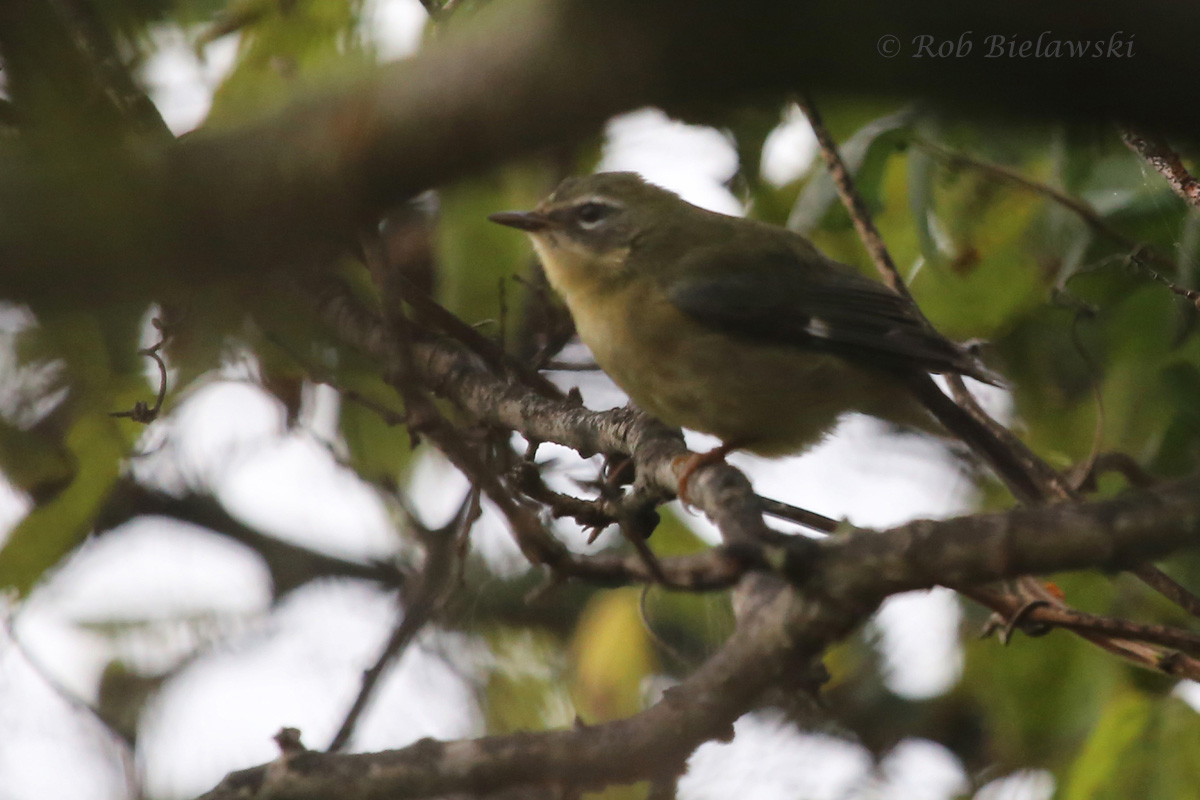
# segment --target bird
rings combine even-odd
[[[694,455],[680,471],[678,496],[687,502],[689,478],[698,469],[738,449],[769,457],[803,453],[824,439],[847,413],[857,412],[903,426],[945,434],[948,430],[976,444],[1017,496],[1037,493],[1037,488],[993,434],[946,396],[929,376],[951,373],[998,385],[1002,380],[969,350],[938,333],[910,298],[819,251],[807,238],[786,228],[703,209],[631,172],[606,172],[566,179],[532,210],[493,213],[489,220],[527,233],[551,286],[570,310],[579,336],[599,365],[638,407],[666,423],[714,435],[723,443],[707,453]]]

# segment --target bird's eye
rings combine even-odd
[[[612,212],[612,207],[604,204],[593,202],[588,202],[580,205],[576,210],[575,214],[576,218],[582,227],[589,228],[594,227]]]

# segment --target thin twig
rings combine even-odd
[[[649,593],[655,585],[648,583],[643,586],[639,596],[639,615],[644,629],[651,642],[665,653],[681,667],[689,667],[694,666],[686,656],[677,648],[660,635],[655,629],[650,619],[648,604]]]
[[[1115,472],[1121,474],[1131,486],[1138,488],[1148,488],[1158,482],[1131,455],[1121,452],[1102,452],[1090,463],[1089,468],[1077,482],[1078,490],[1082,492],[1092,492],[1096,490],[1099,477],[1107,472]]]
[[[951,374],[946,376],[958,409],[964,411],[981,426],[986,437],[964,438],[966,442],[980,446],[996,465],[1012,465],[1017,468],[1011,476],[1007,469],[997,470],[1010,487],[1022,490],[1017,496],[1028,504],[1051,499],[1078,500],[1078,495],[1068,482],[1022,443],[1018,438],[984,412],[967,389],[960,376]],[[836,144],[810,100],[806,98],[800,103],[810,122],[841,199],[883,279],[900,295],[912,299],[839,153]],[[1015,591],[1028,597],[1014,596],[1012,592],[994,587],[955,587],[991,607],[1003,606],[1011,618],[1016,611],[1031,608],[1031,601],[1055,608],[1065,608],[1065,604],[1037,581],[1021,580],[1014,584]],[[1138,643],[1125,641],[1107,634],[1080,630],[1079,634],[1103,648],[1156,668],[1161,660]],[[1200,601],[1152,565],[1144,565],[1132,571],[1149,586],[1169,597],[1184,594],[1184,607],[1189,608]],[[929,391],[928,379],[913,382],[914,389],[922,391],[922,399],[945,425],[956,421],[958,415],[938,412],[954,410],[941,402],[942,396]],[[957,424],[950,430],[962,435]]]
[[[328,748],[328,752],[338,752],[347,745],[381,678],[392,663],[396,662],[418,633],[440,609],[457,572],[454,566],[457,542],[464,536],[478,517],[478,489],[472,488],[464,499],[452,521],[442,529],[432,531],[426,530],[421,538],[426,542],[426,561],[419,580],[415,583],[412,597],[406,602],[403,615],[374,664],[364,672],[361,686],[356,697]]]
[[[397,274],[396,278],[405,301],[409,303],[423,319],[438,327],[445,334],[460,341],[477,354],[490,366],[501,373],[509,372],[530,388],[546,397],[560,399],[565,396],[561,389],[535,370],[509,354],[500,346],[463,321],[403,276]]]
[[[759,496],[765,513],[777,518],[794,522],[820,532],[831,534],[836,533],[841,525],[839,521],[812,511],[785,503],[780,501]]]
[[[1071,498],[1071,486],[1062,476],[1037,455],[1006,427],[994,419],[981,407],[960,376],[956,375],[944,375],[946,382],[956,403],[1005,447],[1026,473],[1037,489],[1036,496],[1020,498],[1027,503],[1042,501],[1051,498],[1063,500]]]
[[[131,410],[116,412],[110,412],[109,417],[129,418],[135,422],[142,424],[148,424],[156,420],[162,408],[167,392],[168,375],[166,366],[159,352],[167,340],[164,323],[157,317],[152,320],[152,325],[159,331],[160,337],[158,342],[152,346],[138,351],[138,354],[151,358],[158,365],[160,376],[160,383],[155,403],[153,407],[148,406],[144,401],[137,401]]]
[[[942,159],[950,166],[966,166],[997,179],[1007,182],[1044,197],[1066,208],[1075,214],[1096,233],[1106,238],[1127,252],[1125,259],[1129,266],[1164,286],[1173,293],[1194,303],[1200,303],[1200,293],[1175,284],[1157,270],[1162,269],[1178,272],[1177,263],[1151,246],[1131,239],[1112,226],[1090,204],[1045,184],[1031,179],[1009,168],[979,159],[962,152],[951,150],[931,141],[918,137],[912,140],[914,144]]]
[[[1183,164],[1181,158],[1162,138],[1126,126],[1122,131],[1122,139],[1128,147],[1143,158],[1154,169],[1165,178],[1172,189],[1177,195],[1194,208],[1200,209],[1200,183],[1194,178]]]
[[[856,190],[853,179],[818,111],[809,97],[803,95],[798,102],[809,121],[818,141],[819,149],[837,188],[839,196],[849,212],[856,230],[885,283],[897,294],[909,300],[913,299],[903,278],[891,257],[879,233],[861,196]]]
[[[1200,635],[1167,626],[1147,624],[1089,614],[1072,609],[1043,605],[1029,609],[1026,619],[1029,623],[1115,637],[1126,640],[1139,641],[1165,646],[1195,656],[1200,656]]]
[[[594,362],[571,362],[555,360],[549,360],[540,368],[547,371],[568,372],[596,372],[602,369]]]
[[[1135,568],[1132,572],[1147,585],[1194,617],[1200,618],[1200,599],[1194,594],[1160,569],[1150,564],[1146,564]]]

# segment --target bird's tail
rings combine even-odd
[[[946,429],[984,459],[1019,501],[1028,505],[1043,502],[1047,499],[1045,491],[1035,478],[1035,467],[1033,463],[1024,463],[1019,452],[1004,442],[990,429],[943,392],[927,373],[915,373],[908,380],[910,388],[925,407]]]

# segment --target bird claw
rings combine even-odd
[[[738,449],[739,445],[734,443],[728,443],[703,453],[690,453],[686,455],[678,456],[673,460],[673,465],[677,472],[681,471],[678,481],[677,496],[684,508],[690,510],[695,507],[691,499],[688,488],[691,477],[695,472],[703,467],[724,462],[727,455],[734,450]]]

